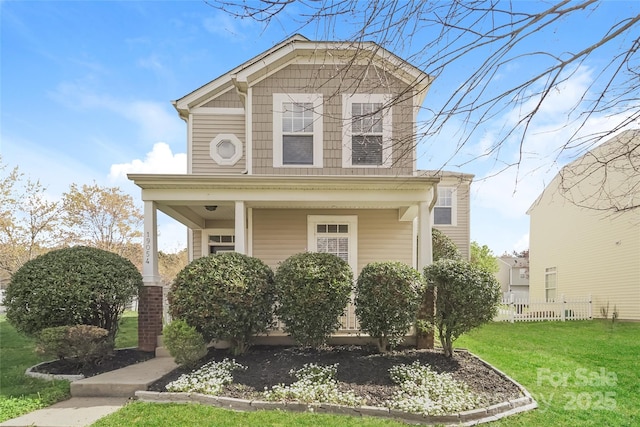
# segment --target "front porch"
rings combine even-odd
[[[305,251],[332,252],[348,261],[356,277],[363,266],[372,261],[399,260],[420,269],[432,262],[431,213],[436,200],[438,178],[409,176],[395,177],[316,176],[312,177],[225,175],[128,175],[142,190],[142,198],[145,204],[143,281],[145,286],[140,296],[139,315],[139,348],[149,350],[155,349],[166,309],[157,266],[157,210],[189,227],[189,260],[227,249],[259,258],[273,269],[288,256]],[[345,318],[342,333],[356,335],[358,328],[352,307]]]

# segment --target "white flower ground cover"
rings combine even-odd
[[[475,408],[481,404],[481,398],[469,390],[466,385],[454,379],[447,373],[437,373],[416,361],[412,365],[400,364],[391,368],[389,374],[391,379],[401,387],[386,404],[387,407],[413,413],[429,415],[440,415],[459,412]],[[341,391],[336,380],[337,364],[323,366],[311,363],[305,365],[300,369],[292,369],[289,373],[298,380],[289,385],[279,384],[263,391],[263,399],[270,401],[290,401],[328,403],[356,406],[367,404],[366,400],[357,396],[352,392]],[[247,369],[233,360],[225,359],[221,362],[209,362],[197,370],[181,376],[166,386],[167,391],[178,392],[195,392],[212,395],[218,395],[224,386],[233,382],[233,371]]]

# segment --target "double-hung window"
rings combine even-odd
[[[313,252],[331,253],[341,258],[350,264],[351,268],[356,272],[357,264],[357,216],[351,215],[325,216],[326,215],[308,215],[307,219],[308,227],[308,249]]]
[[[273,94],[273,163],[274,167],[322,167],[322,94]]]
[[[343,96],[343,167],[390,167],[392,163],[392,149],[391,136],[392,114],[391,107],[389,106],[390,96],[383,94],[353,94]]]
[[[457,225],[456,204],[456,192],[454,187],[438,187],[438,198],[434,210],[433,225]]]
[[[547,302],[555,302],[556,297],[557,281],[557,271],[556,267],[551,267],[549,268],[545,268],[545,297]]]

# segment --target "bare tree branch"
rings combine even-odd
[[[562,42],[567,21],[581,19],[587,26],[590,18],[606,5],[595,0],[561,1],[556,3],[510,2],[487,0],[436,2],[425,0],[373,0],[366,2],[355,0],[294,1],[290,0],[263,0],[251,2],[240,0],[219,0],[208,4],[239,19],[251,19],[268,25],[280,20],[295,23],[296,31],[310,30],[321,40],[347,40],[353,48],[360,49],[365,41],[374,41],[380,46],[399,55],[437,80],[460,76],[456,84],[438,105],[431,104],[422,111],[416,143],[424,143],[446,136],[454,145],[441,167],[462,166],[483,157],[492,158],[502,171],[513,167],[517,170],[516,181],[531,171],[525,163],[527,158],[545,156],[549,165],[561,165],[584,154],[606,139],[640,123],[640,12],[633,3],[619,3],[620,17],[606,24],[600,35],[591,30],[573,44],[573,52],[558,48],[540,35],[555,34]],[[539,152],[527,141],[539,131],[541,116],[557,101],[565,86],[587,71],[592,78],[575,97],[575,102],[560,112],[563,120],[555,132],[568,131],[569,136],[557,146],[552,155]],[[460,155],[471,150],[489,126],[495,136],[493,143],[484,152],[461,161]],[[607,125],[593,131],[592,123],[607,117]],[[638,156],[637,142],[628,146],[628,156]],[[604,61],[598,55],[606,49],[615,52]],[[508,155],[511,146],[517,146],[517,158]],[[611,201],[610,210],[620,209],[616,202]],[[552,129],[545,129],[551,139],[555,136]],[[505,84],[501,78],[508,73],[510,80]],[[495,122],[501,120],[503,126],[496,129]],[[409,92],[422,82],[415,81]]]

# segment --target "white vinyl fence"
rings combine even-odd
[[[494,320],[511,322],[522,321],[555,321],[578,320],[592,320],[592,304],[591,295],[584,297],[575,297],[567,298],[563,295],[554,301],[539,300],[528,298],[517,298],[512,294],[504,297],[499,307],[498,313]]]

